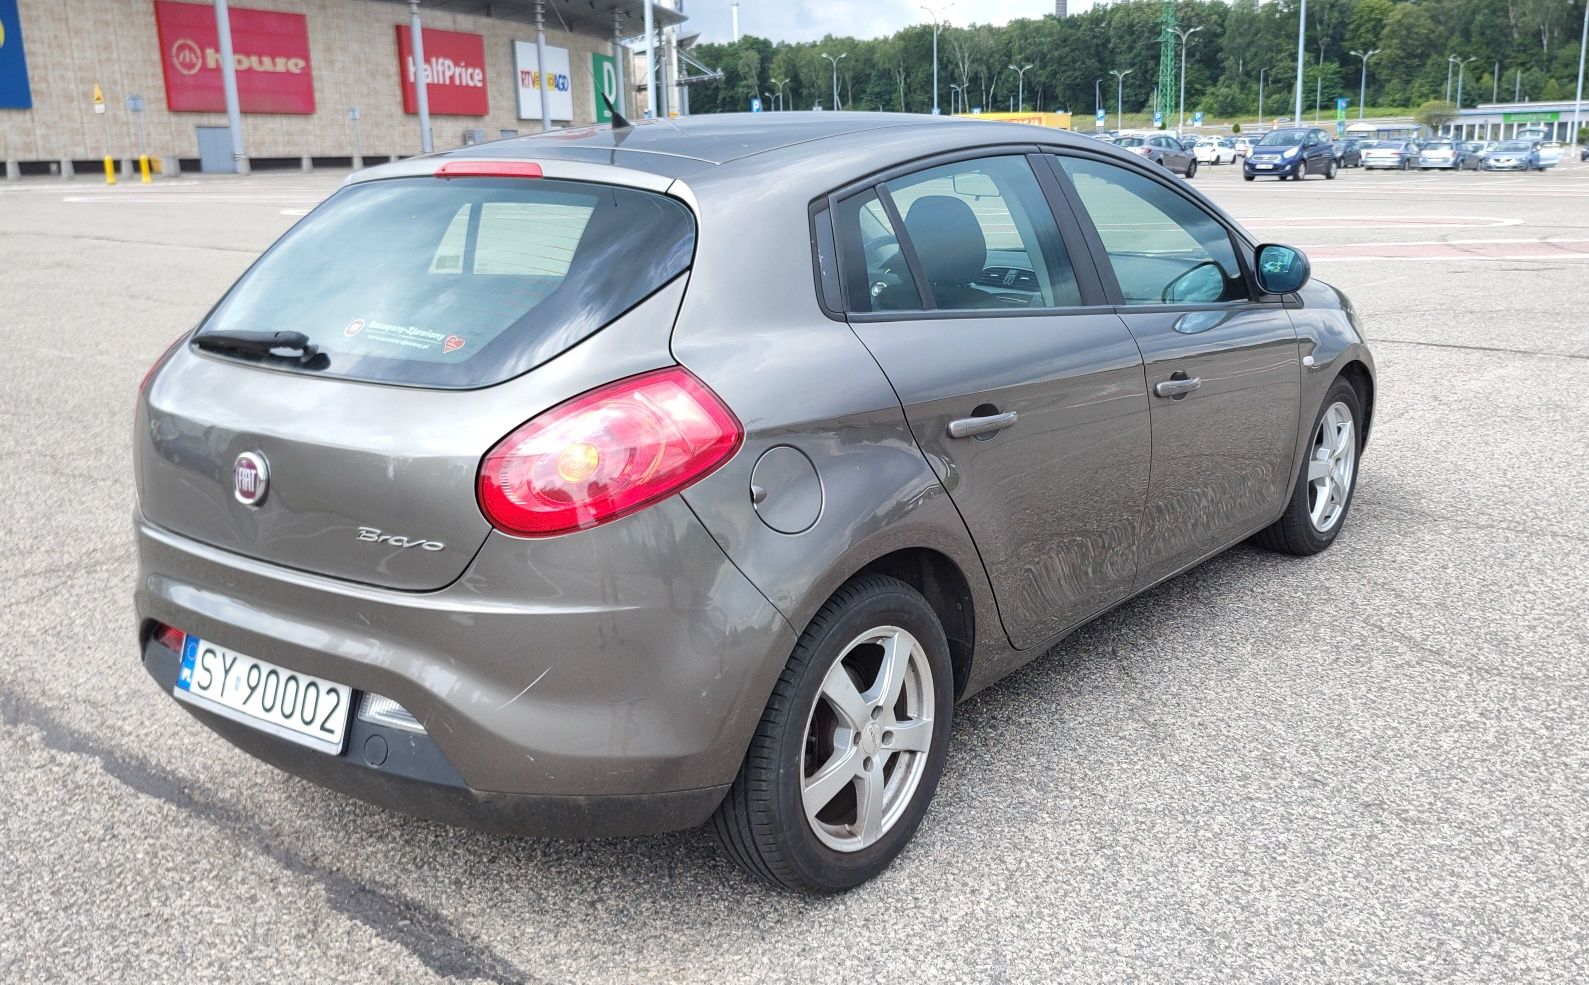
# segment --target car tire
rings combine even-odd
[[[1185,175],[1186,180],[1190,180],[1195,176],[1198,166],[1195,159],[1189,162]]]
[[[1353,384],[1340,377],[1331,386],[1314,421],[1307,453],[1283,515],[1273,524],[1258,533],[1254,539],[1260,545],[1274,551],[1299,556],[1318,554],[1334,542],[1345,522],[1353,499],[1363,443],[1361,398]],[[1343,421],[1349,430],[1343,434],[1339,427]]]
[[[1326,180],[1334,180],[1337,175],[1337,164],[1332,160],[1329,164],[1325,173]]]
[[[864,883],[885,869],[909,842],[926,811],[943,770],[952,716],[954,681],[947,640],[935,612],[918,592],[902,581],[881,575],[863,575],[846,584],[820,609],[798,641],[768,703],[734,782],[711,822],[714,836],[730,859],[747,872],[778,888],[813,894],[837,893]],[[887,708],[883,667],[885,654],[906,651],[894,664],[897,701]],[[890,747],[899,740],[894,728],[917,721],[910,748]],[[874,811],[863,814],[863,800],[875,799]],[[827,772],[834,783],[809,784]],[[806,800],[829,798],[810,810]],[[892,649],[874,640],[892,639]]]
[[[1244,180],[1250,182],[1255,180],[1255,175],[1244,174],[1243,177]]]

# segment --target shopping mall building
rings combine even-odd
[[[7,175],[98,172],[106,156],[125,167],[143,152],[160,161],[165,170],[233,170],[216,12],[211,0],[0,0],[0,155]],[[229,19],[244,152],[251,168],[338,166],[418,153],[421,143],[408,0],[234,0]],[[544,98],[552,126],[585,125],[609,120],[597,86],[635,115],[633,60],[621,40],[644,37],[644,0],[420,0],[418,7],[433,146],[438,149],[541,130]],[[670,4],[653,5],[655,25],[661,29],[684,20]],[[546,72],[539,71],[537,17],[545,24]]]

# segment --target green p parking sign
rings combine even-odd
[[[597,53],[592,55],[592,66],[596,87],[593,94],[594,110],[594,118],[597,123],[611,123],[611,114],[601,96],[605,95],[616,106],[618,102],[617,80],[615,63],[612,56]]]

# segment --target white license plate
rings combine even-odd
[[[1274,166],[1272,164],[1264,163],[1256,163],[1253,165],[1255,169],[1270,169]]]
[[[279,667],[190,635],[185,638],[180,671],[173,695],[178,699],[293,742],[334,755],[342,752],[352,693],[352,688]]]

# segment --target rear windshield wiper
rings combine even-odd
[[[318,347],[310,342],[308,335],[294,331],[263,332],[227,331],[217,331],[198,334],[194,339],[194,344],[201,348],[224,352],[241,353],[282,358],[292,358],[301,363],[307,365],[314,361],[319,352]]]

